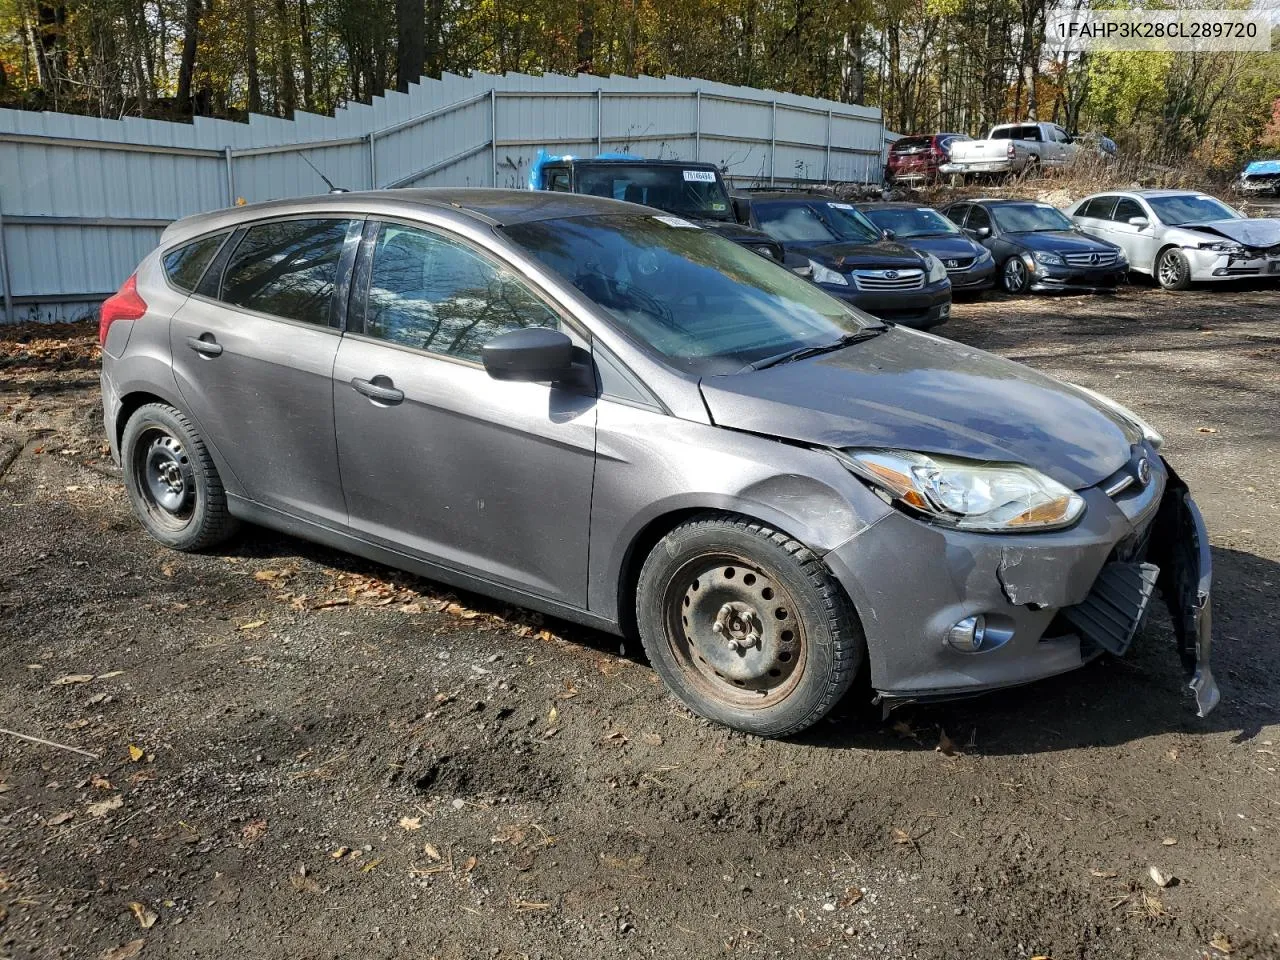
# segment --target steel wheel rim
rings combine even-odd
[[[169,529],[178,530],[189,524],[194,513],[196,498],[195,478],[189,457],[179,439],[163,428],[151,427],[142,433],[135,444],[133,461],[134,485],[148,514],[153,521]]]
[[[775,706],[791,694],[799,683],[807,657],[807,635],[794,597],[775,577],[739,555],[719,554],[699,556],[683,564],[669,581],[663,599],[668,647],[685,678],[703,697],[722,705],[743,709],[760,709]]]
[[[1159,278],[1163,286],[1172,286],[1180,282],[1182,273],[1180,264],[1176,258],[1167,253],[1160,259]]]
[[[1019,259],[1015,257],[1006,262],[1004,270],[1004,276],[1006,288],[1009,292],[1018,292],[1024,287],[1026,272],[1025,267]]]

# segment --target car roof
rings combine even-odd
[[[703,161],[693,161],[674,159],[652,159],[636,157],[609,157],[603,158],[581,157],[565,157],[548,160],[546,164],[551,165],[562,163],[578,165],[588,164],[666,166],[685,168],[719,169],[717,165],[711,162]]]
[[[914,203],[907,201],[858,201],[852,203],[856,210],[863,211],[873,209],[932,209],[921,203]]]
[[[1082,198],[1077,203],[1100,196],[1113,196],[1137,198],[1152,198],[1176,196],[1201,196],[1208,195],[1202,190],[1156,189],[1141,189],[1137,190],[1109,190],[1099,191]]]
[[[824,194],[808,191],[776,191],[752,192],[747,195],[754,202],[758,201],[773,202],[781,201],[810,202],[846,202],[832,195]]]
[[[494,226],[614,213],[636,213],[648,210],[635,204],[596,196],[561,192],[484,188],[413,188],[329,193],[316,196],[270,201],[233,207],[185,218],[166,229],[162,242],[223,229],[232,229],[244,223],[275,216],[299,216],[309,214],[400,215],[424,208],[446,213],[458,220],[478,221]]]

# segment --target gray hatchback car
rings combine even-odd
[[[1159,434],[1115,402],[986,353],[873,319],[756,254],[670,214],[613,200],[553,193],[480,190],[349,193],[236,208],[179,221],[101,312],[105,424],[135,512],[152,537],[178,550],[201,550],[226,539],[240,520],[262,524],[523,606],[641,639],[653,665],[679,699],[702,716],[763,736],[793,735],[825,716],[865,667],[876,695],[891,702],[966,695],[1050,676],[1130,646],[1158,589],[1171,608],[1178,648],[1203,715],[1219,699],[1210,669],[1210,558],[1204,525],[1187,489],[1159,455]]]

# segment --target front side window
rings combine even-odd
[[[214,258],[228,234],[222,233],[200,239],[167,253],[163,259],[164,270],[170,282],[180,289],[189,292],[195,291],[205,271]]]
[[[675,367],[707,375],[736,372],[748,365],[798,348],[825,345],[878,324],[874,319],[832,297],[790,271],[725,238],[692,225],[679,226],[653,216],[605,215],[513,224],[501,229],[512,241],[572,285],[616,327],[638,343],[662,356]]]
[[[343,247],[351,221],[332,219],[303,219],[270,222],[251,226],[232,255],[225,274],[220,299],[230,304],[288,319],[320,325],[328,325]]]
[[[363,333],[378,339],[463,360],[480,362],[482,345],[500,334],[527,327],[559,327],[559,317],[505,266],[481,256],[465,245],[426,230],[389,223],[381,225],[373,251]]]
[[[547,171],[544,183],[545,189],[557,192],[571,192],[569,171],[562,168],[558,168]]]
[[[993,215],[1001,231],[1008,233],[1022,233],[1071,230],[1073,228],[1070,220],[1057,209],[1047,204],[1031,203],[1000,204],[994,208]]]
[[[965,214],[970,210],[970,204],[954,204],[944,211],[945,216],[954,223],[959,224],[964,224]]]
[[[1145,217],[1146,213],[1141,206],[1136,200],[1129,198],[1120,198],[1112,215],[1112,219],[1118,222],[1127,224],[1131,217]]]
[[[991,224],[991,219],[987,209],[979,206],[973,206],[966,224],[966,229],[971,230],[976,230],[984,228],[990,228]]]

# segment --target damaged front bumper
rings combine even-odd
[[[1225,253],[1202,247],[1184,247],[1183,251],[1189,262],[1192,282],[1201,282],[1255,278],[1280,278],[1280,249],[1267,250],[1255,248],[1246,248],[1241,253]]]
[[[965,696],[1042,679],[1077,668],[1105,651],[1123,654],[1140,629],[1157,587],[1171,610],[1179,649],[1201,717],[1211,711],[1220,698],[1211,672],[1210,558],[1204,525],[1187,489],[1150,446],[1141,444],[1126,467],[1096,487],[1080,492],[1088,506],[1082,520],[1069,530],[1023,535],[973,534],[937,526],[895,512],[827,554],[827,563],[844,585],[860,615],[867,640],[873,687],[884,698],[919,700]],[[960,650],[947,641],[953,627],[969,618],[981,617],[986,631],[975,649]]]

